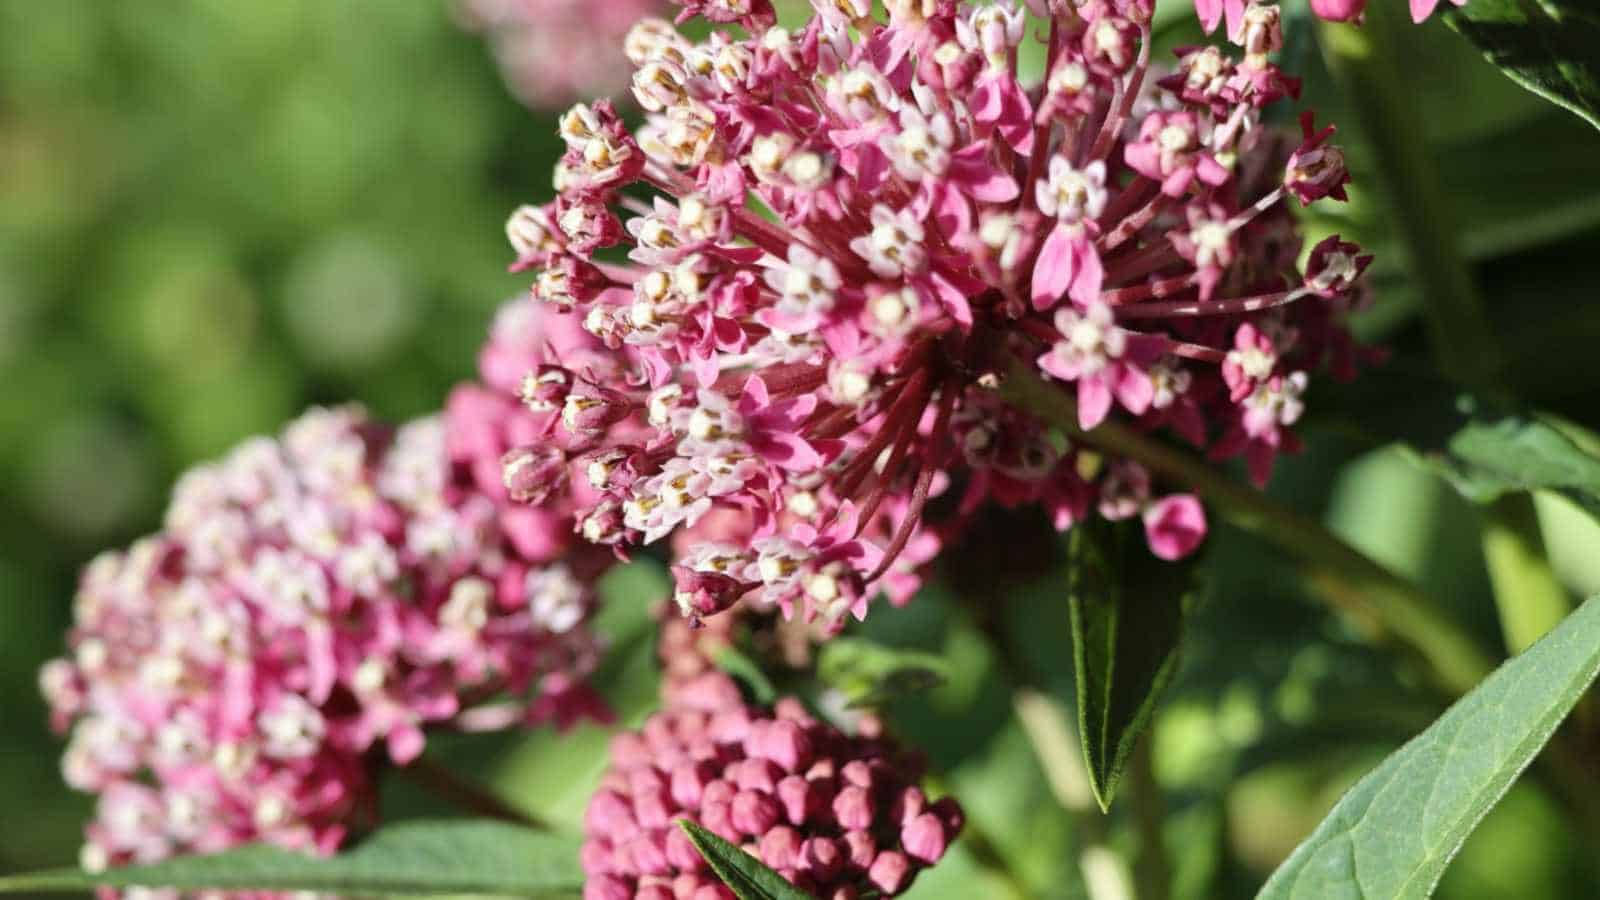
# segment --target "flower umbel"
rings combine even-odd
[[[442,421],[427,418],[394,430],[370,421],[357,409],[312,410],[289,426],[280,440],[258,438],[183,477],[175,492],[162,533],[96,559],[82,576],[69,657],[48,664],[41,679],[56,726],[72,734],[62,767],[71,786],[100,796],[82,861],[89,870],[260,841],[325,853],[377,818],[375,774],[383,757],[401,767],[421,755],[429,727],[481,730],[606,713],[583,683],[599,650],[586,625],[595,602],[587,573],[565,562],[522,554],[496,519],[502,506],[480,492],[447,459]]]
[[[543,443],[586,459],[590,476],[573,500],[584,536],[618,548],[688,530],[675,564],[678,605],[697,619],[744,600],[839,627],[881,591],[901,603],[917,588],[917,572],[984,502],[1043,504],[1061,529],[1090,515],[1141,517],[1153,548],[1168,559],[1190,552],[1206,533],[1202,508],[1187,495],[1161,496],[1140,466],[1087,452],[1000,401],[993,390],[1010,359],[1028,360],[1074,395],[1083,429],[1116,416],[1146,430],[1166,430],[1219,456],[1244,455],[1262,481],[1277,453],[1294,449],[1301,387],[1326,362],[1342,373],[1356,357],[1341,318],[1358,297],[1365,256],[1335,238],[1302,273],[1291,203],[1342,197],[1347,174],[1327,128],[1294,140],[1261,123],[1261,110],[1299,90],[1269,59],[1281,44],[1275,6],[1245,9],[1238,60],[1213,47],[1184,49],[1169,74],[1150,64],[1148,3],[890,3],[887,21],[872,17],[869,4],[815,3],[816,16],[795,32],[776,26],[768,4],[691,3],[685,13],[742,25],[749,37],[718,29],[697,45],[655,19],[638,24],[627,42],[645,123],[631,134],[608,103],[574,107],[561,124],[568,151],[557,171],[555,202],[518,210],[508,227],[520,268],[540,269],[533,301],[594,337],[586,362],[527,370],[522,397]],[[1046,80],[1024,85],[1016,67],[1028,10],[1045,19]],[[511,459],[507,480],[522,486],[549,456],[542,450]]]

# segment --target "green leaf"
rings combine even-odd
[[[414,821],[389,826],[339,856],[321,859],[258,844],[214,855],[181,857],[146,866],[120,868],[94,874],[73,870],[58,870],[0,878],[0,893],[79,892],[98,886],[233,890],[304,891],[352,896],[416,896],[472,894],[534,898],[576,898],[583,882],[578,841],[496,821]]]
[[[1600,598],[1592,598],[1535,646],[1503,665],[1417,737],[1356,784],[1274,874],[1258,896],[1258,900],[1290,900],[1294,898],[1400,900],[1428,897],[1462,843],[1534,758],[1600,671]]]
[[[822,682],[844,694],[850,708],[880,707],[897,698],[939,687],[948,680],[949,666],[944,659],[931,653],[888,646],[865,638],[839,637],[824,644],[819,652],[818,675]]]
[[[1092,787],[1101,809],[1108,810],[1126,763],[1143,731],[1148,727],[1159,696],[1176,671],[1185,597],[1192,589],[1192,564],[1159,561],[1146,550],[1142,534],[1126,525],[1083,523],[1072,529],[1069,541],[1069,595],[1080,736]]]
[[[1600,129],[1600,14],[1588,0],[1474,0],[1446,14],[1447,21],[1482,50],[1491,62],[1527,89],[1571,111]]]
[[[779,874],[739,848],[692,821],[679,819],[679,824],[717,876],[742,900],[808,900],[808,895],[794,887]]]
[[[1477,502],[1487,503],[1509,492],[1549,490],[1565,496],[1600,519],[1600,456],[1580,445],[1569,426],[1538,414],[1511,412],[1477,415],[1449,438],[1444,451],[1426,456],[1462,494]]]
[[[717,650],[714,655],[714,662],[723,671],[746,685],[750,696],[757,704],[765,706],[772,704],[778,698],[778,689],[756,661],[730,644]]]

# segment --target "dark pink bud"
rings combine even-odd
[[[596,793],[591,800],[585,815],[585,828],[587,833],[615,838],[622,833],[630,834],[637,829],[632,813],[631,807],[626,798],[615,792],[602,790]]]
[[[1358,244],[1341,241],[1339,235],[1333,235],[1320,242],[1313,248],[1307,263],[1304,283],[1306,288],[1319,296],[1331,298],[1349,290],[1363,274],[1374,258],[1369,254],[1362,254]]]
[[[808,872],[819,882],[829,882],[839,874],[847,859],[846,850],[834,839],[826,837],[811,837],[804,842],[801,855],[801,868]]]
[[[583,900],[632,900],[633,893],[626,882],[619,878],[609,875],[598,875],[591,873],[585,883],[583,891]]]
[[[810,763],[813,752],[812,746],[804,728],[800,723],[790,720],[779,719],[770,723],[764,728],[752,731],[745,742],[746,754],[773,761],[784,770],[791,772],[800,771]]]
[[[906,856],[896,851],[884,851],[877,856],[868,870],[869,881],[886,895],[897,895],[909,884],[910,864]]]
[[[741,791],[735,798],[731,807],[731,822],[736,829],[745,834],[760,836],[777,824],[781,819],[782,811],[777,802],[768,794],[755,791]]]
[[[571,371],[562,366],[545,364],[523,377],[519,389],[520,399],[529,410],[536,413],[553,412],[563,407],[570,388],[576,379]]]
[[[784,773],[776,764],[764,759],[747,759],[732,778],[740,788],[746,790],[755,790],[767,793],[775,792],[778,781],[784,777]]]
[[[871,834],[865,831],[857,830],[850,830],[845,833],[843,839],[847,847],[850,863],[853,867],[865,871],[871,866],[877,855],[877,843]]]
[[[1311,0],[1310,6],[1315,15],[1325,20],[1342,22],[1355,20],[1363,14],[1365,6],[1365,0]]]
[[[659,828],[668,824],[678,809],[671,799],[665,786],[658,786],[643,792],[636,792],[634,796],[633,808],[636,821],[644,828]]]
[[[914,859],[929,865],[936,863],[943,856],[948,844],[948,838],[943,824],[937,816],[931,813],[924,813],[912,819],[901,831],[901,842],[907,855]]]
[[[592,875],[609,873],[612,869],[611,860],[612,848],[610,844],[602,839],[591,839],[584,842],[580,851],[580,862],[584,871]]]
[[[738,601],[753,585],[722,573],[695,570],[682,566],[673,566],[672,570],[675,584],[674,600],[681,612],[692,624],[703,618],[725,611]]]
[[[714,772],[713,767],[705,761],[681,765],[673,771],[670,787],[671,798],[682,808],[691,809],[700,805],[703,789],[711,782]]]
[[[799,833],[787,826],[778,826],[767,832],[760,840],[760,857],[767,866],[774,869],[792,868],[797,865],[802,842]]]
[[[634,411],[635,405],[621,392],[589,383],[578,383],[566,396],[562,410],[562,424],[573,434],[583,436],[596,436],[624,419]]]
[[[661,875],[671,871],[666,852],[664,834],[641,833],[629,842],[629,851],[635,868],[641,875]]]
[[[692,843],[679,827],[675,825],[666,830],[665,851],[666,857],[671,866],[681,872],[698,872],[704,868],[704,860]]]
[[[945,826],[947,834],[953,836],[959,834],[964,827],[966,817],[963,809],[955,797],[947,796],[934,803],[931,810],[941,821]]]
[[[787,821],[794,825],[801,825],[816,817],[824,807],[822,792],[812,783],[797,775],[790,775],[781,780],[776,787],[775,794],[783,808]]]
[[[732,782],[720,779],[709,782],[702,791],[701,805],[712,804],[730,804],[739,790]]]
[[[702,887],[708,884],[706,880],[694,874],[684,873],[676,877],[673,882],[673,895],[680,900],[688,900],[693,897],[694,893]]]
[[[809,725],[815,721],[803,704],[795,697],[786,696],[781,698],[774,704],[773,711],[775,719],[793,721]]]
[[[858,900],[859,892],[854,886],[848,885],[835,887],[831,894],[827,895],[830,900]]]
[[[623,513],[620,504],[613,500],[608,499],[600,501],[576,526],[574,530],[590,543],[607,546],[621,543],[627,536]]]
[[[844,765],[840,772],[841,779],[847,784],[858,786],[870,791],[875,787],[876,777],[872,767],[862,760],[852,760]]]
[[[903,826],[907,823],[925,811],[927,807],[926,797],[919,787],[912,785],[905,788],[897,794],[891,807],[891,819]]]
[[[562,311],[571,311],[576,304],[590,302],[612,282],[595,266],[569,255],[563,255],[556,258],[537,278],[532,290],[533,297],[542,302],[551,304]]]
[[[730,841],[738,841],[744,836],[734,827],[731,818],[731,802],[704,802],[700,811],[702,825],[719,836]]]
[[[1318,131],[1314,127],[1313,111],[1307,110],[1300,116],[1304,140],[1289,158],[1286,167],[1284,187],[1305,205],[1329,195],[1339,200],[1347,200],[1345,185],[1349,183],[1350,177],[1342,151],[1337,147],[1326,143],[1335,130],[1331,124]]]
[[[869,794],[865,789],[857,785],[850,785],[841,790],[834,799],[832,806],[833,813],[840,826],[848,830],[866,830],[871,827],[874,817],[873,805]]]
[[[637,452],[636,448],[613,447],[593,451],[578,458],[577,464],[590,486],[599,491],[623,492],[638,479],[638,471],[634,463]]]
[[[503,484],[513,501],[537,505],[541,504],[566,484],[567,460],[563,451],[555,446],[520,446],[505,454],[501,459]]]

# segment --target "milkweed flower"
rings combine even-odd
[[[687,532],[695,539],[675,542],[676,601],[694,619],[744,601],[839,628],[881,592],[900,603],[916,589],[918,572],[985,502],[1041,504],[1062,530],[1091,515],[1142,520],[1153,550],[1169,560],[1191,553],[1207,532],[1202,506],[1189,494],[1165,494],[1143,467],[1063,440],[1044,423],[1003,403],[994,389],[1011,360],[1027,361],[1074,400],[1083,430],[1112,419],[1189,441],[1217,457],[1244,456],[1261,482],[1278,454],[1292,451],[1308,373],[1327,366],[1343,377],[1359,357],[1342,322],[1369,258],[1336,237],[1318,246],[1305,270],[1291,205],[1344,197],[1344,158],[1307,116],[1299,141],[1263,123],[1261,109],[1297,94],[1299,84],[1270,62],[1282,39],[1275,6],[1246,9],[1236,57],[1214,46],[1183,49],[1169,70],[1150,63],[1149,4],[1136,0],[973,4],[942,0],[891,1],[885,21],[866,2],[816,0],[812,20],[794,31],[780,27],[765,0],[695,0],[683,12],[741,26],[694,43],[660,20],[643,20],[626,40],[643,125],[630,131],[608,101],[573,107],[559,122],[568,151],[556,170],[554,202],[516,209],[506,227],[520,270],[536,271],[532,303],[585,329],[607,360],[530,369],[522,395],[543,436],[524,465],[583,462],[585,477],[575,519],[584,538],[619,549]],[[1026,85],[1018,74],[1019,45],[1034,36],[1046,43],[1044,81]]]
[[[520,102],[535,109],[559,108],[582,96],[607,95],[625,88],[626,59],[622,51],[622,39],[639,18],[658,10],[664,5],[656,0],[471,0],[459,0],[456,7],[458,19],[466,29],[485,35],[507,85]]]
[[[1247,0],[1195,0],[1194,5],[1203,27],[1209,33],[1225,20],[1228,34],[1238,40],[1254,5]],[[1315,15],[1325,20],[1343,22],[1362,22],[1367,0],[1309,0],[1309,7]],[[1420,24],[1429,18],[1438,6],[1440,0],[1408,0],[1409,12],[1413,22]],[[1467,0],[1449,0],[1456,7],[1464,6]]]
[[[587,624],[596,601],[587,574],[560,560],[527,558],[497,524],[497,506],[447,460],[443,423],[435,417],[388,429],[353,408],[313,410],[289,425],[280,439],[257,438],[183,476],[174,493],[162,532],[95,559],[82,576],[68,656],[48,664],[40,677],[56,727],[71,733],[62,768],[70,785],[99,796],[82,861],[90,870],[261,841],[324,854],[378,818],[375,777],[382,767],[410,764],[423,752],[428,728],[485,729],[606,714],[584,682],[599,652]]]
[[[581,860],[587,876],[585,900],[688,899],[729,900],[734,896],[711,871],[676,823],[687,819],[744,848],[800,888],[816,896],[843,900],[871,893],[894,896],[906,890],[921,870],[937,863],[960,832],[965,817],[953,797],[932,802],[916,784],[921,775],[921,761],[886,738],[846,734],[808,714],[795,698],[782,698],[772,710],[744,704],[736,685],[723,674],[711,671],[682,686],[673,703],[647,720],[640,731],[619,734],[611,744],[611,765],[587,808]]]

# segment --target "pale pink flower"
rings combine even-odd
[[[48,664],[40,679],[57,728],[71,734],[62,769],[71,786],[101,795],[83,859],[98,867],[156,860],[180,852],[211,852],[258,840],[317,853],[333,852],[349,833],[375,823],[380,758],[403,767],[423,753],[428,729],[558,721],[605,712],[582,682],[600,649],[586,624],[595,604],[591,580],[563,562],[523,555],[496,520],[501,505],[475,487],[469,471],[451,464],[441,421],[425,418],[394,430],[344,408],[311,411],[292,423],[278,440],[252,439],[223,460],[188,472],[174,493],[163,532],[91,562],[80,583],[68,658]]]

